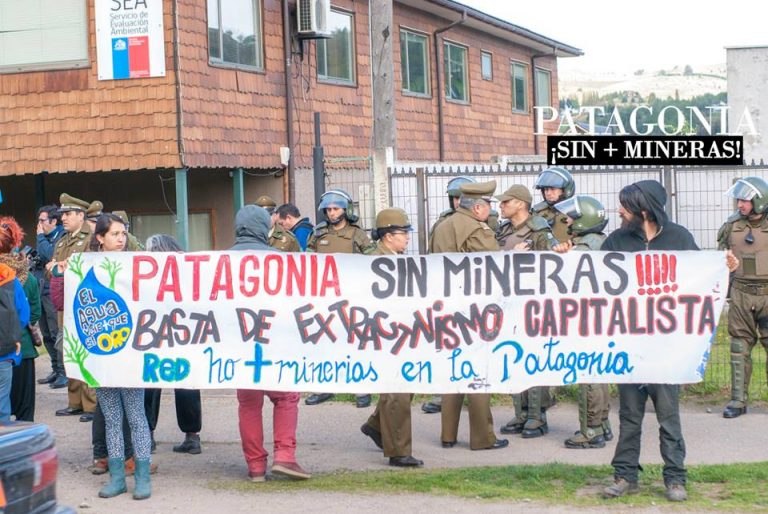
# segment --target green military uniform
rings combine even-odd
[[[534,387],[521,393],[512,395],[515,412],[515,417],[500,429],[502,433],[522,433],[524,437],[535,437],[543,434],[548,430],[546,422],[545,410],[552,405],[552,398],[549,387]],[[514,226],[511,221],[505,221],[496,231],[496,238],[500,246],[507,251],[514,251],[517,244],[527,241],[531,242],[527,251],[549,251],[557,243],[552,234],[549,225],[546,220],[538,216],[528,216],[525,220]],[[532,199],[529,189],[522,185],[513,185],[502,194],[495,197],[500,201],[504,202],[514,200],[518,200],[530,206]]]
[[[414,394],[404,393],[387,393],[380,395],[379,401],[374,412],[367,420],[367,425],[377,432],[381,433],[384,457],[399,457],[412,455],[411,402]],[[396,255],[380,241],[368,255]]]
[[[553,205],[549,205],[545,200],[534,205],[531,210],[532,214],[545,219],[549,225],[554,236],[559,241],[566,241],[569,237],[568,232],[567,217],[555,209]]]
[[[567,446],[583,448],[598,447],[604,447],[604,440],[609,440],[613,437],[608,417],[610,409],[610,393],[608,384],[580,384],[578,394],[580,433],[565,441]],[[572,237],[573,251],[599,251],[607,236],[602,233],[592,233]],[[603,436],[602,442],[598,436]]]
[[[432,252],[438,253],[464,252],[462,253],[493,251],[499,250],[493,231],[484,221],[477,220],[470,211],[460,206],[454,214],[448,217],[434,229],[431,245]],[[482,449],[494,447],[497,441],[494,431],[492,414],[490,408],[490,394],[469,394],[470,442],[471,449]],[[441,420],[442,424],[441,437],[444,446],[451,446],[456,443],[461,411],[465,394],[447,394],[442,396]],[[467,184],[461,186],[462,196],[487,199],[497,187],[495,182]]]
[[[268,242],[269,246],[283,252],[300,252],[301,248],[297,239],[293,233],[289,231],[283,231],[276,225],[272,227],[269,233],[269,237]]]
[[[369,253],[375,246],[370,239],[366,231],[357,225],[349,222],[342,228],[337,230],[325,221],[317,224],[307,243],[307,251],[322,253],[339,253],[362,254]]]
[[[362,254],[369,253],[376,247],[365,230],[356,224],[357,217],[352,215],[351,210],[352,206],[348,203],[345,212],[346,223],[342,228],[338,229],[327,221],[320,222],[315,227],[307,242],[306,251],[326,254],[333,253]],[[329,393],[312,393],[304,402],[309,405],[315,405],[331,399],[333,395]],[[368,406],[370,402],[370,395],[356,395],[358,407]],[[324,194],[337,194],[335,189]],[[348,198],[348,194],[344,192],[345,197]],[[323,203],[321,198],[321,208]]]
[[[71,255],[86,251],[90,245],[91,229],[88,223],[84,221],[80,230],[74,233],[66,232],[57,243],[51,261],[60,262],[66,261]],[[95,390],[89,387],[82,381],[70,378],[68,384],[68,407],[72,409],[81,409],[90,414],[95,410],[96,402]],[[90,207],[88,203],[63,193],[60,197],[61,211],[79,210],[84,212]],[[63,327],[63,313],[58,312],[59,327]],[[63,337],[63,330],[59,330],[59,337]],[[59,340],[56,345],[63,348],[59,343],[64,340]]]
[[[738,267],[732,275],[731,300],[728,312],[728,331],[731,341],[732,397],[724,413],[724,417],[735,417],[746,412],[748,392],[752,369],[751,353],[758,340],[768,351],[768,269],[768,214],[763,214],[757,221],[751,221],[737,213],[729,218],[719,231],[718,236],[719,250],[730,249],[740,262]]]
[[[496,238],[500,246],[505,250],[512,250],[518,244],[527,240],[531,241],[530,249],[536,251],[550,251],[559,241],[553,236],[549,225],[545,219],[538,216],[532,215],[527,218],[524,222],[514,227],[511,222],[505,222],[500,225],[496,234]]]

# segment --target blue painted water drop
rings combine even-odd
[[[80,342],[91,353],[102,355],[107,355],[116,353],[126,346],[132,331],[132,317],[126,303],[120,295],[100,282],[95,274],[93,267],[77,288],[73,304],[75,323]]]

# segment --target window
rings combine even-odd
[[[512,101],[512,107],[513,111],[522,112],[528,112],[527,97],[527,93],[528,89],[527,84],[527,66],[522,64],[513,62],[511,65]]]
[[[535,77],[536,97],[537,105],[542,106],[551,106],[551,75],[549,71],[537,68],[535,71]]]
[[[422,95],[428,95],[429,91],[428,78],[429,68],[428,64],[427,37],[422,35],[400,29],[402,90],[405,92]]]
[[[332,10],[328,22],[328,29],[331,34],[330,39],[317,40],[317,66],[319,79],[328,81],[354,84],[355,78],[354,70],[355,66],[353,42],[353,35],[354,19],[352,14]]]
[[[445,85],[445,93],[446,99],[467,102],[469,102],[467,72],[467,49],[465,47],[448,42],[444,42],[444,63]]]
[[[130,216],[130,230],[143,245],[149,236],[160,233],[174,235],[176,229],[175,216],[171,214],[143,214]],[[189,251],[207,251],[213,249],[213,241],[211,227],[211,214],[207,212],[189,214]]]
[[[493,75],[492,70],[492,54],[489,52],[481,51],[481,75],[483,80],[492,80]]]
[[[79,0],[36,1],[0,0],[0,72],[12,73],[19,71],[89,67],[88,40],[88,24],[86,2]]]
[[[208,33],[210,62],[260,70],[263,69],[262,34],[261,23],[261,11],[260,0],[208,0]]]

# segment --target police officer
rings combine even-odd
[[[499,247],[494,236],[494,231],[485,223],[491,210],[490,204],[493,199],[492,195],[496,187],[496,181],[481,183],[465,184],[460,187],[461,194],[456,212],[435,228],[431,242],[433,253],[464,253],[498,251]],[[490,394],[469,394],[470,449],[494,449],[506,447],[509,442],[505,439],[497,439],[494,432],[492,414],[490,408]],[[456,443],[461,411],[465,394],[445,394],[442,398],[441,420],[442,424],[441,439],[443,448],[452,448]]]
[[[60,209],[63,228],[66,232],[57,243],[51,260],[46,267],[50,275],[57,277],[62,277],[67,265],[66,261],[71,255],[85,251],[89,245],[92,232],[89,225],[85,220],[85,214],[91,204],[64,193],[60,195]],[[65,416],[81,414],[80,421],[92,421],[96,400],[95,391],[82,381],[70,378],[68,382],[68,407],[56,411],[56,416]],[[58,332],[56,347],[63,352],[63,328]],[[59,311],[58,316],[59,327],[63,327],[63,313]]]
[[[547,220],[537,215],[530,214],[530,207],[532,200],[532,196],[526,187],[522,185],[513,185],[502,194],[496,196],[500,203],[502,222],[497,229],[496,238],[502,249],[524,251],[528,250],[543,251],[549,251],[558,242],[553,235]]]
[[[418,467],[423,465],[423,461],[412,457],[411,402],[414,394],[404,393],[389,393],[380,395],[379,401],[374,412],[361,428],[362,433],[371,438],[377,446],[383,450],[384,456],[389,458],[389,465],[399,467]],[[393,255],[402,254],[407,248],[412,228],[407,215],[401,208],[388,208],[379,212],[376,218],[376,229],[372,235],[377,242],[376,247],[368,255]]]
[[[765,300],[768,290],[768,182],[758,177],[747,177],[738,180],[725,194],[736,199],[738,209],[718,231],[719,250],[728,249],[738,261],[738,266],[732,274],[731,299],[728,315],[728,330],[731,341],[732,392],[730,401],[723,411],[724,418],[734,418],[747,413],[748,386],[750,382],[752,367],[751,353],[758,340],[768,351],[768,305]]]
[[[566,252],[571,250],[582,251],[599,251],[606,236],[603,231],[608,222],[604,206],[594,197],[583,195],[576,195],[555,205],[556,209],[567,217],[568,233],[571,238],[555,246],[555,251]],[[605,442],[613,439],[613,435],[608,417],[610,407],[609,384],[580,384],[578,392],[579,419],[580,429],[571,437],[565,440],[565,447],[573,449],[601,448],[605,446]]]
[[[268,236],[268,242],[269,246],[278,250],[285,252],[300,252],[301,248],[297,238],[289,231],[283,230],[281,226],[277,221],[279,218],[276,210],[277,204],[270,196],[263,195],[256,199],[256,205],[264,208],[271,215],[271,227]]]
[[[90,229],[91,234],[95,229],[96,223],[103,212],[103,203],[97,200],[90,203],[87,208],[85,213],[85,217]]]
[[[550,251],[558,242],[554,237],[546,220],[539,216],[531,214],[532,195],[524,185],[514,185],[502,194],[496,197],[500,202],[500,209],[503,220],[497,231],[496,238],[502,248],[509,251]],[[515,417],[500,429],[503,434],[521,434],[523,438],[532,438],[542,436],[548,432],[546,411],[552,404],[552,397],[549,387],[534,387],[522,393],[512,395],[515,412]]]
[[[111,213],[117,216],[122,220],[125,225],[127,233],[127,237],[126,248],[127,251],[144,251],[145,249],[143,245],[138,240],[135,235],[130,232],[130,220],[125,210],[118,210]]]
[[[448,200],[449,208],[441,213],[431,228],[429,236],[428,251],[433,254],[432,243],[432,237],[437,226],[455,213],[458,207],[461,194],[460,187],[465,184],[472,184],[477,182],[473,178],[461,176],[452,179],[448,182],[446,192]],[[434,413],[439,413],[441,410],[441,396],[434,396],[422,405],[422,411],[429,414]],[[498,214],[492,210],[486,223],[495,230],[498,220]]]
[[[568,239],[566,217],[557,211],[553,206],[557,203],[572,197],[575,192],[575,183],[570,172],[563,167],[551,167],[541,171],[534,188],[541,190],[543,201],[536,204],[532,207],[533,214],[546,218],[557,241],[564,241]]]
[[[358,225],[359,218],[354,212],[353,200],[347,192],[341,189],[333,189],[324,193],[321,197],[318,209],[324,215],[324,220],[316,225],[307,243],[307,251],[321,253],[337,253],[364,254],[373,250],[374,246],[366,231]],[[316,405],[331,399],[334,395],[330,393],[313,393],[304,401],[308,405]],[[360,408],[368,407],[371,402],[371,395],[356,395],[356,406]]]

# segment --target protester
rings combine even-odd
[[[124,454],[123,415],[127,418],[130,427],[135,456],[135,486],[133,499],[145,499],[151,497],[150,460],[150,433],[144,409],[144,390],[135,388],[123,388],[101,387],[97,389],[98,401],[105,418],[110,480],[99,492],[99,497],[108,498],[127,492]],[[104,214],[98,218],[90,244],[91,251],[125,251],[127,235],[124,222],[118,217],[112,214]]]
[[[309,238],[313,232],[314,228],[308,217],[302,217],[298,208],[293,203],[287,203],[277,207],[276,212],[278,216],[278,223],[282,226],[284,230],[289,230],[295,235],[300,245],[301,251],[305,251],[307,244]]]
[[[57,243],[51,260],[46,266],[51,285],[51,298],[58,313],[58,325],[63,328],[58,332],[55,346],[58,353],[58,357],[63,363],[63,336],[64,274],[66,270],[68,258],[77,253],[85,251],[90,243],[91,231],[89,224],[85,222],[85,213],[90,204],[65,193],[60,196],[60,209],[63,227],[66,232]],[[96,403],[95,391],[82,381],[75,379],[68,379],[68,407],[56,411],[56,416],[65,416],[80,415],[80,422],[88,422],[92,421]]]
[[[38,355],[34,342],[32,330],[37,329],[39,335],[39,328],[35,325],[40,318],[41,313],[40,300],[40,289],[36,278],[29,270],[29,262],[25,254],[18,252],[23,240],[24,232],[13,217],[0,217],[0,225],[10,231],[13,239],[13,246],[9,249],[6,241],[0,241],[0,262],[12,268],[16,273],[16,278],[21,284],[30,309],[30,316],[29,323],[21,327],[21,362],[12,369],[12,384],[10,396],[11,406],[11,414],[15,416],[16,421],[34,421],[35,407],[35,365],[34,360]]]
[[[59,328],[57,320],[57,314],[50,295],[50,283],[45,274],[45,266],[51,260],[56,245],[65,232],[61,224],[61,216],[56,205],[48,205],[38,209],[37,240],[36,255],[30,255],[31,269],[38,281],[40,287],[41,311],[39,326],[43,336],[44,344],[50,358],[52,371],[46,377],[36,380],[40,384],[49,384],[50,388],[56,389],[66,387],[67,381],[64,364],[60,358],[55,346]]]
[[[437,253],[465,253],[499,251],[499,247],[494,235],[494,231],[485,223],[491,210],[490,206],[496,186],[496,181],[483,183],[471,183],[460,186],[461,195],[456,213],[437,226],[432,236],[432,252]],[[441,440],[443,448],[453,448],[456,444],[461,412],[465,395],[469,398],[470,448],[474,450],[503,448],[509,445],[509,440],[496,438],[493,425],[493,418],[490,407],[490,394],[444,394],[442,398],[441,419]]]
[[[638,478],[642,423],[648,397],[652,400],[659,425],[660,451],[664,461],[663,476],[666,489],[665,496],[669,501],[683,501],[688,498],[685,487],[687,474],[684,463],[686,453],[679,412],[679,384],[636,384],[619,384],[619,438],[612,463],[614,470],[614,483],[602,491],[605,498],[619,497],[638,491]],[[665,210],[667,192],[660,183],[652,180],[643,180],[622,188],[619,194],[621,227],[610,234],[601,247],[601,251],[636,252],[662,250],[699,250],[689,230],[670,221]]]
[[[248,467],[248,476],[252,482],[265,482],[268,454],[264,447],[264,442],[262,410],[265,395],[273,402],[273,425],[274,457],[272,473],[294,479],[307,479],[312,476],[296,462],[296,430],[298,419],[298,404],[300,397],[299,393],[243,389],[237,389],[239,426],[243,451]],[[235,245],[229,250],[270,250],[267,240],[270,226],[270,216],[265,209],[254,205],[246,205],[237,213],[235,223]]]
[[[22,327],[29,325],[30,315],[30,308],[21,284],[16,277],[16,273],[13,268],[0,262],[0,315],[0,369],[0,425],[10,424],[11,406],[10,395],[13,377],[13,366],[19,365],[21,361],[21,349]],[[7,253],[13,249],[16,243],[16,238],[9,227],[0,225],[0,252]]]
[[[199,390],[181,389],[174,389],[177,425],[185,435],[184,440],[180,443],[173,446],[173,451],[177,453],[187,453],[195,455],[202,453],[200,434],[202,424],[201,397]],[[156,234],[149,237],[146,242],[146,249],[150,252],[183,252],[182,248],[172,236],[165,234]],[[159,416],[161,389],[145,389],[145,408],[151,432],[154,432]]]
[[[414,394],[404,393],[385,393],[380,395],[379,401],[374,412],[361,428],[362,433],[371,438],[378,447],[383,450],[384,456],[389,458],[389,465],[397,467],[421,467],[424,461],[412,457],[411,402]],[[408,216],[402,209],[388,208],[378,212],[376,219],[376,228],[373,239],[378,241],[376,247],[369,255],[396,255],[404,253],[408,246],[412,229]]]

